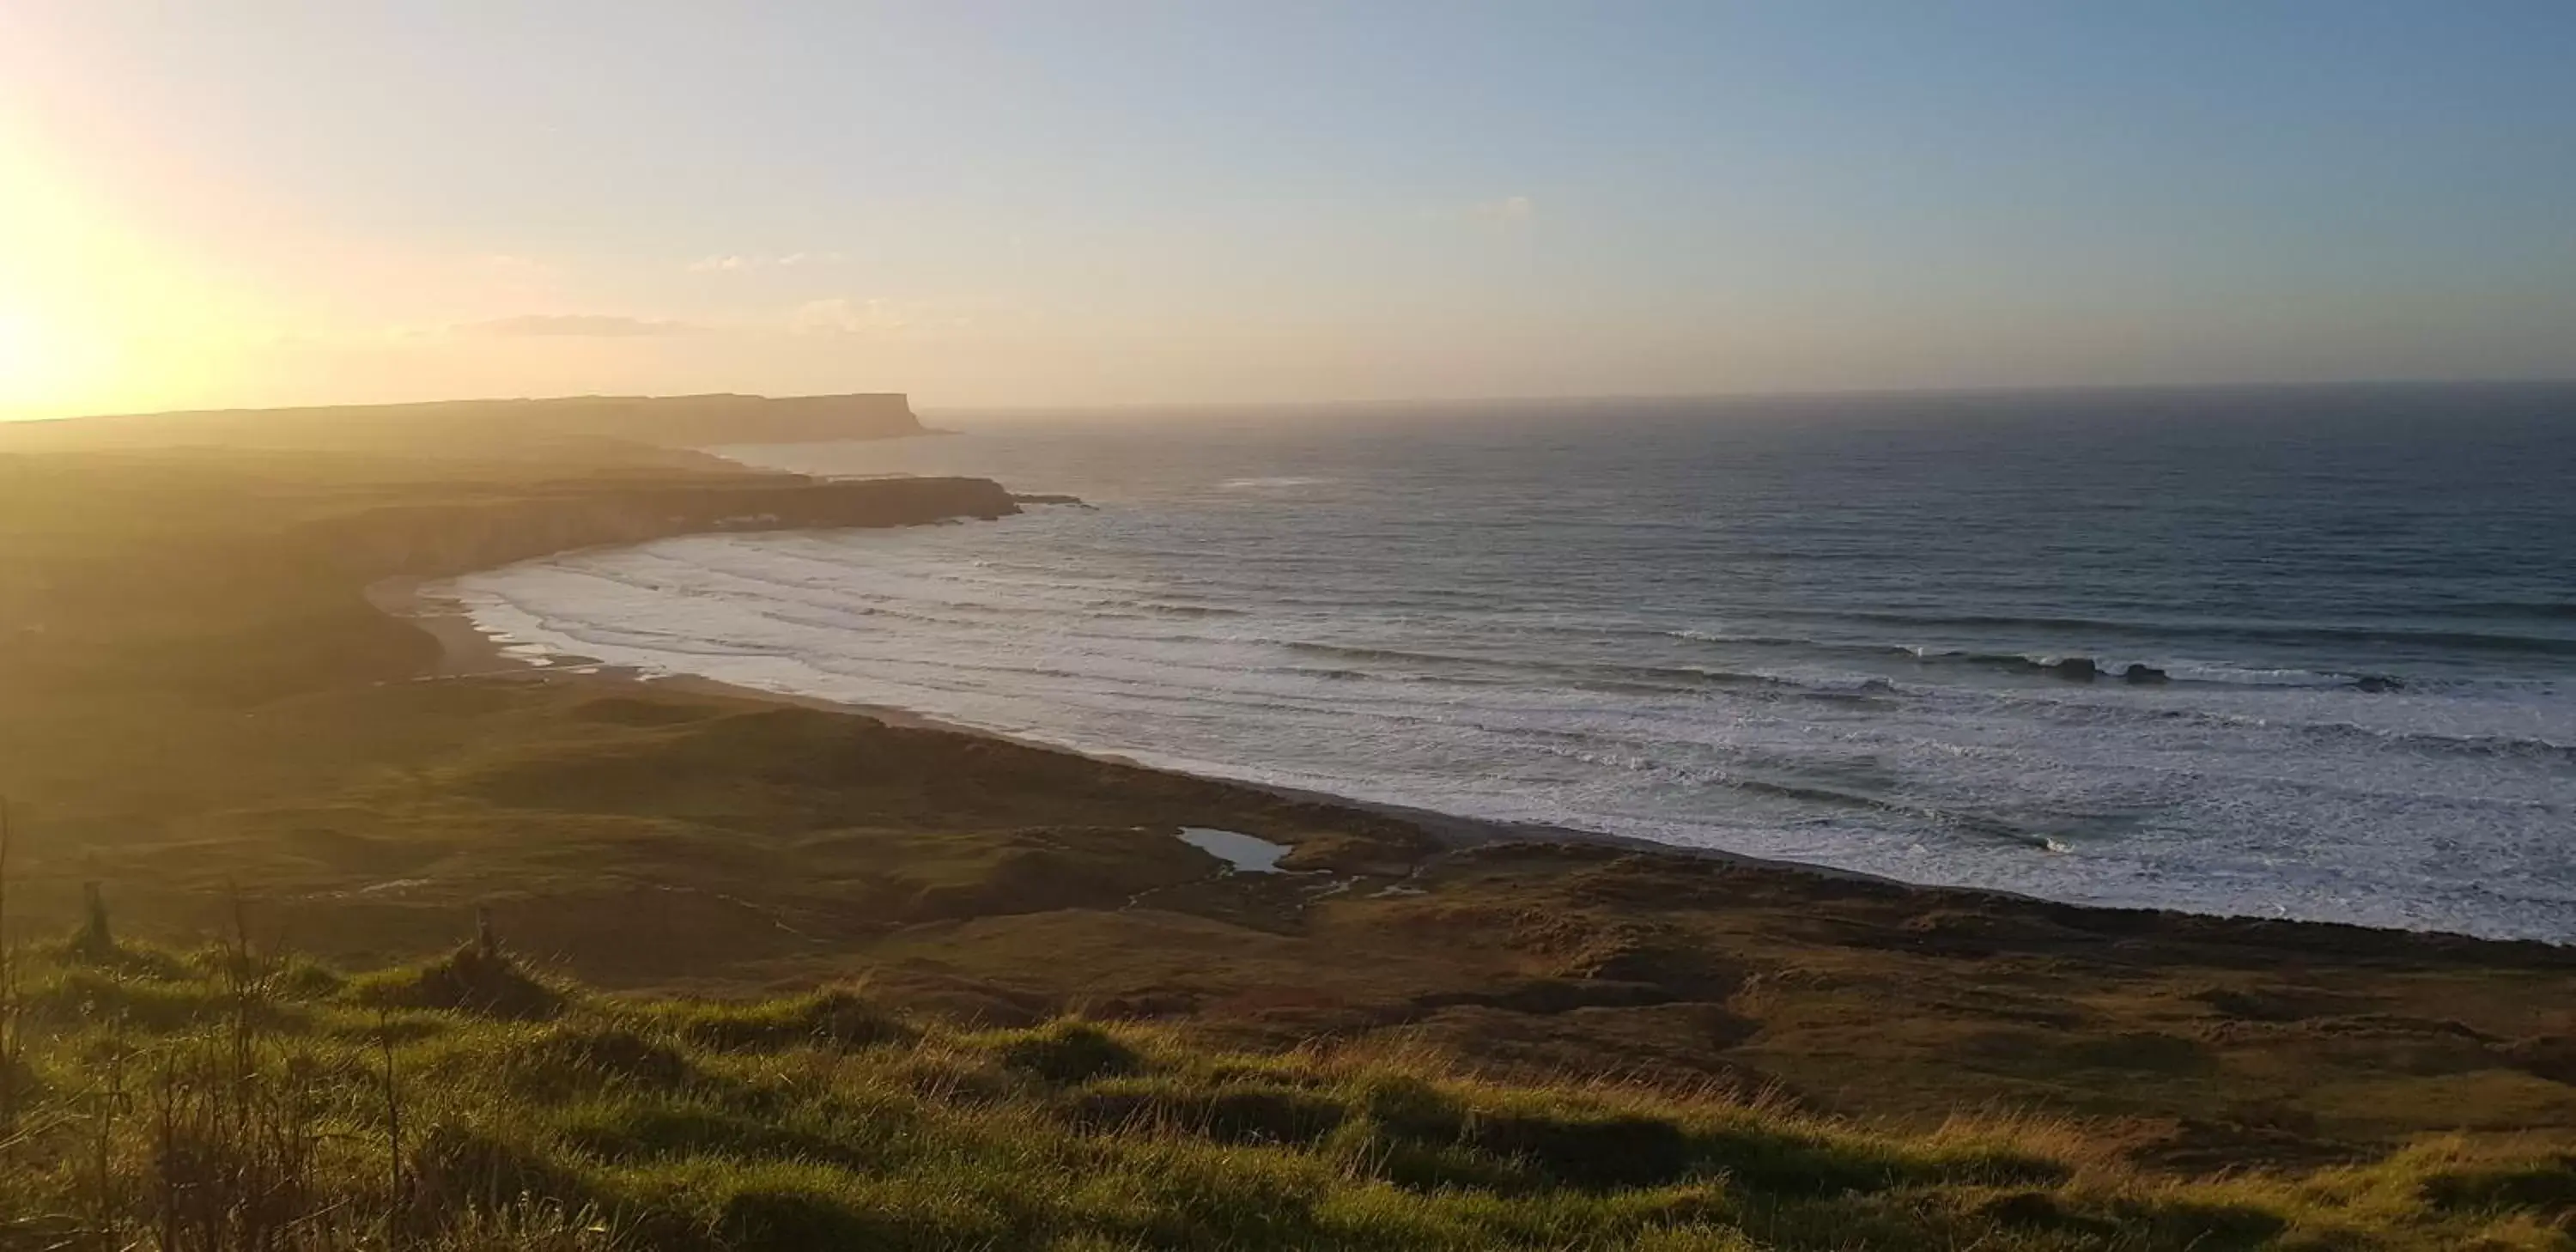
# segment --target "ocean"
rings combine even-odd
[[[2576,385],[1913,395],[942,417],[948,438],[720,449],[745,463],[830,475],[966,473],[1086,500],[1000,521],[901,530],[713,535],[562,556],[466,577],[452,588],[483,627],[519,648],[879,705],[1160,765],[1486,818],[1547,824],[2071,901],[2576,941]]]

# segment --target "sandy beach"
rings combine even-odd
[[[542,659],[519,655],[481,629],[458,600],[435,593],[442,580],[403,576],[379,580],[365,587],[365,597],[377,610],[418,627],[439,643],[440,655],[434,672],[423,680],[497,678],[544,683],[569,682],[615,686],[644,685],[663,690],[722,696],[836,712],[861,714],[890,725],[1004,739],[1011,737],[893,707],[853,703],[744,686],[691,675],[658,675],[577,656],[550,656]]]

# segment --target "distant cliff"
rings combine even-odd
[[[655,452],[730,444],[875,439],[926,433],[901,392],[781,398],[728,394],[665,397],[613,396],[461,401],[290,409],[185,411],[0,424],[0,451],[46,451],[217,446],[238,450],[318,450],[546,460],[580,463],[656,461],[679,466],[691,458]]]
[[[535,490],[504,498],[385,507],[304,524],[300,540],[340,567],[369,580],[395,575],[448,576],[580,548],[638,543],[690,533],[901,526],[967,518],[987,520],[1020,512],[1007,489],[989,480],[966,478],[906,478],[824,481],[786,475],[744,475],[733,478],[698,478],[669,483],[566,483],[558,490]]]

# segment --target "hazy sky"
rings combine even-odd
[[[2530,3],[1682,3],[790,3],[0,0],[0,414],[604,391],[901,389],[938,406],[2576,374],[2576,3]]]

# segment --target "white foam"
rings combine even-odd
[[[2562,691],[2411,690],[2367,696],[2342,685],[1998,683],[1928,673],[1900,657],[1879,671],[1822,663],[1725,660],[1723,668],[1779,676],[1789,689],[1596,689],[1525,663],[1587,656],[1586,618],[1542,601],[1456,602],[1409,582],[1403,607],[1372,606],[1346,563],[1368,551],[1253,557],[1175,537],[1169,517],[1047,511],[993,526],[839,533],[704,536],[567,556],[464,578],[455,589],[479,625],[518,649],[919,712],[947,720],[1164,766],[1499,820],[1563,825],[1948,884],[1997,887],[2067,900],[2454,929],[2511,937],[2576,939],[2576,848],[2564,838],[2576,786],[2562,754],[2466,751],[2489,737],[2539,745],[2576,743],[2576,704]],[[1135,604],[1203,604],[1241,611],[1203,617],[1136,611]],[[1322,663],[1288,642],[1370,651]],[[1803,698],[1858,685],[1881,697],[1867,702]]]

